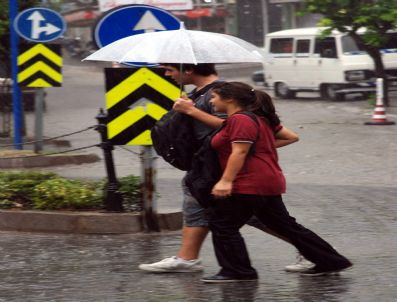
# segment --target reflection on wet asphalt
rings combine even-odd
[[[359,301],[394,301],[397,296],[397,283],[396,279],[397,263],[395,232],[397,228],[395,214],[397,190],[392,188],[381,188],[317,186],[291,186],[285,201],[292,215],[304,224],[321,235],[355,263],[354,268],[339,275],[324,277],[305,277],[283,271],[284,266],[291,263],[295,256],[295,250],[285,243],[249,227],[242,229],[254,266],[258,271],[260,278],[257,283],[222,284],[212,285],[199,282],[200,276],[215,274],[218,268],[214,256],[210,238],[206,240],[201,256],[205,267],[205,273],[185,274],[150,274],[138,271],[138,264],[152,262],[175,254],[181,238],[179,232],[155,234],[117,235],[112,236],[92,235],[41,234],[6,232],[0,232],[0,302],[40,302],[59,301],[63,302],[98,301],[114,302],[137,301],[163,302],[168,301],[248,301],[328,301],[332,302]]]
[[[277,278],[263,276],[259,282],[238,284],[206,285],[199,281],[200,274],[163,274],[159,275],[143,273],[137,270],[136,264],[152,259],[156,259],[174,249],[180,239],[180,235],[154,236],[85,236],[2,233],[2,258],[0,276],[2,281],[0,287],[1,301],[151,301],[254,301],[258,299],[271,299],[275,301],[306,301],[306,297],[329,295],[332,302],[349,287],[349,277],[335,277],[313,282],[313,280],[279,272]]]

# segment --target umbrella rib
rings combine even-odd
[[[186,39],[190,42],[189,43],[187,46],[189,47],[190,52],[191,52],[194,63],[192,64],[197,65],[197,61],[196,57],[194,53],[193,47],[191,43],[190,39]],[[183,28],[179,29],[182,31],[183,31],[186,36],[189,36],[185,29]]]

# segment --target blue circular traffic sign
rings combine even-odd
[[[176,30],[180,28],[180,20],[167,11],[154,6],[144,5],[126,5],[111,10],[98,21],[95,27],[94,34],[94,39],[98,47],[100,48],[122,38],[151,31],[172,30]]]
[[[41,8],[37,7],[25,10],[19,13],[14,21],[14,27],[16,31],[19,35],[27,40],[35,42],[48,42],[54,40],[58,38],[63,34],[66,29],[66,25],[64,20],[62,16],[57,12],[46,8]]]

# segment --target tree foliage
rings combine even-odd
[[[316,13],[324,16],[319,25],[327,27],[324,33],[325,35],[334,29],[347,33],[359,44],[364,48],[374,61],[376,77],[386,78],[385,68],[384,67],[380,50],[385,47],[390,37],[386,33],[391,30],[397,29],[397,0],[304,0],[305,8],[303,13]],[[357,34],[357,31],[362,28],[366,29],[365,33],[361,35]],[[387,94],[384,103],[388,104]],[[385,87],[387,90],[387,81],[385,81]]]
[[[321,14],[325,17],[320,21],[320,25],[328,27],[331,29],[336,29],[342,32],[354,33],[361,28],[366,28],[366,33],[362,36],[364,44],[366,45],[378,48],[382,48],[387,42],[386,32],[397,27],[397,0],[305,0],[306,7],[305,11],[312,13],[317,13]]]

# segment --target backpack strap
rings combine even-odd
[[[248,154],[251,155],[255,153],[255,150],[256,142],[259,138],[260,132],[260,125],[256,115],[252,112],[248,111],[242,111],[235,114],[240,114],[245,115],[249,117],[256,123],[257,127],[257,134],[256,138],[251,147]]]
[[[200,96],[205,94],[212,88],[216,85],[223,82],[223,81],[216,80],[213,82],[208,84],[199,90],[196,90],[196,89],[192,91],[191,95],[188,97],[194,101]]]

